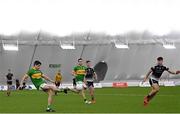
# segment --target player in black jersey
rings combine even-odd
[[[166,71],[170,73],[171,74],[175,74],[177,73],[170,70],[165,66],[163,66],[163,57],[158,57],[157,60],[157,65],[153,67],[152,66],[149,72],[148,72],[143,81],[143,84],[149,77],[149,82],[151,86],[151,90],[152,89],[150,93],[146,96],[145,95],[144,102],[144,106],[148,105],[149,101],[158,93],[160,88],[159,85],[159,80],[163,72]]]
[[[10,96],[12,83],[13,81],[13,74],[12,74],[10,69],[8,69],[8,74],[6,75],[7,81],[7,96]]]
[[[95,103],[96,101],[95,102],[94,91],[94,83],[93,85],[94,79],[97,80],[97,76],[93,68],[91,68],[91,61],[87,60],[89,61],[86,61],[87,69],[86,70],[85,81],[90,92],[91,99],[91,103]]]

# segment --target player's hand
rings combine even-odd
[[[83,84],[87,84],[87,81],[86,80],[82,81],[85,83]]]
[[[144,81],[142,81],[141,84],[142,86],[144,83]]]
[[[142,86],[146,81],[146,79],[145,79],[141,82]]]
[[[140,85],[144,85],[145,81],[143,80],[140,84]]]
[[[180,72],[180,70],[176,71],[176,74],[179,74]]]

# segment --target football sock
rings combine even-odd
[[[94,96],[91,96],[92,102],[94,100]]]
[[[47,109],[51,109],[51,105],[49,105],[48,104]]]

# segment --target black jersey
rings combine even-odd
[[[12,73],[8,73],[6,76],[6,77],[8,81],[12,81],[13,74]]]
[[[93,81],[94,75],[95,72],[93,68],[87,68],[86,70],[86,74],[85,79],[88,81]]]
[[[152,75],[156,78],[160,78],[162,74],[164,71],[168,71],[170,69],[162,65],[157,65],[151,68],[152,72]]]

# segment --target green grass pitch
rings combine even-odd
[[[53,106],[57,113],[72,113],[76,112],[89,113],[180,113],[180,87],[161,87],[160,91],[156,97],[150,102],[149,106],[145,107],[143,105],[143,99],[145,95],[149,92],[150,88],[130,87],[128,88],[108,88],[96,89],[95,94],[97,102],[96,104],[84,104],[84,103],[82,99],[79,95],[69,92],[67,95],[63,93],[59,93],[58,96],[54,96],[54,102]],[[5,92],[1,91],[0,94],[0,113],[7,113],[5,112],[14,113],[18,113],[22,112],[26,113],[44,113],[46,108],[47,102],[47,94],[41,91],[31,90],[33,91],[13,91],[11,95],[12,96],[7,97]],[[87,95],[88,97],[88,92]]]

